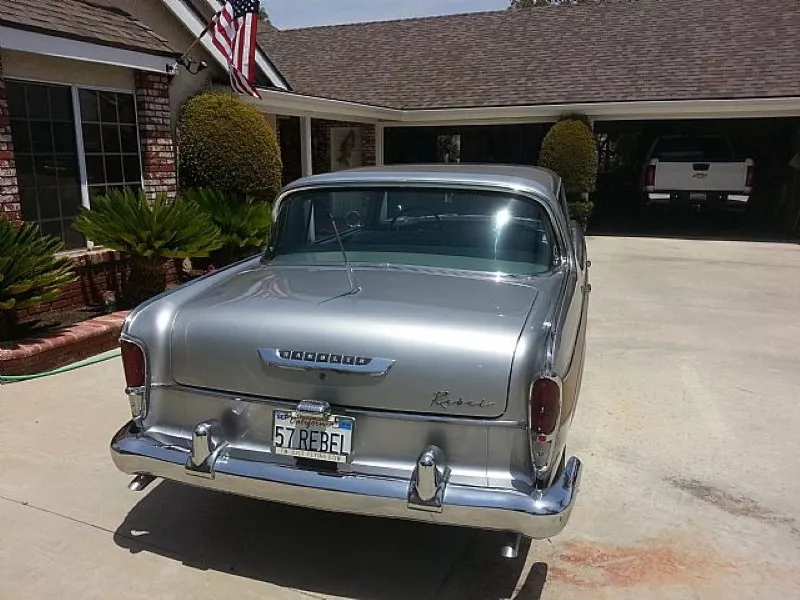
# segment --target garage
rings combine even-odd
[[[763,118],[727,119],[599,121],[594,124],[600,160],[593,227],[598,232],[637,234],[664,234],[721,237],[767,237],[784,234],[796,228],[797,209],[798,161],[800,154],[800,119],[793,117]],[[704,195],[697,201],[674,197],[668,202],[650,202],[645,187],[647,166],[660,140],[673,146],[690,144],[699,140],[717,145],[718,159],[732,165],[747,162],[752,192],[722,206],[704,202]]]

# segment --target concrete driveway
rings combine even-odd
[[[126,491],[127,476],[115,471],[106,449],[110,435],[128,418],[120,366],[116,360],[58,376],[0,388],[0,598],[280,598],[333,597],[386,599],[557,598],[800,598],[800,477],[796,476],[800,448],[800,246],[787,244],[608,238],[590,240],[594,284],[585,379],[570,447],[585,463],[582,492],[567,531],[554,540],[534,543],[519,561],[499,559],[497,534],[314,512],[213,493],[162,482],[140,496]]]

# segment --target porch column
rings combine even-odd
[[[384,166],[384,125],[381,123],[375,123],[375,166]]]
[[[311,117],[300,117],[301,156],[301,168],[302,176],[306,177],[313,174],[312,151]]]

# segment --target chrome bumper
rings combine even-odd
[[[435,510],[410,502],[415,493],[411,480],[382,477],[321,472],[265,462],[238,459],[221,454],[211,466],[211,472],[200,476],[192,469],[192,449],[163,444],[140,432],[132,420],[118,431],[111,441],[111,456],[118,469],[132,475],[146,474],[209,489],[315,509],[364,515],[407,519],[434,523],[513,532],[536,539],[548,538],[557,534],[566,526],[578,492],[582,469],[581,462],[575,456],[569,459],[559,478],[547,490],[533,490],[529,493],[515,489],[484,488],[446,483],[441,484],[440,505]]]

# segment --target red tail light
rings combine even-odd
[[[532,432],[539,434],[550,434],[554,432],[556,428],[560,411],[561,397],[561,391],[557,382],[550,379],[539,379],[532,385],[530,403],[531,401],[531,424]]]
[[[127,388],[143,387],[145,383],[145,359],[143,351],[139,346],[131,342],[125,341],[121,341],[121,352]]]
[[[753,165],[747,167],[746,175],[745,186],[749,188],[752,188],[754,184],[755,173]]]
[[[644,185],[648,187],[654,186],[655,182],[656,166],[651,164],[647,166],[645,173],[644,181]]]

